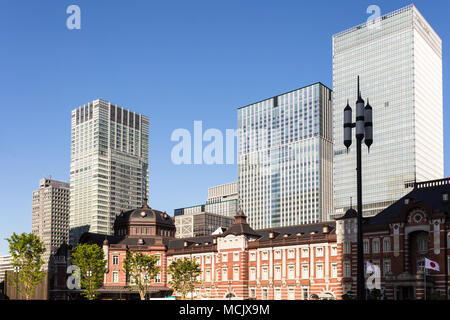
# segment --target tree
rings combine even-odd
[[[156,255],[147,255],[140,253],[132,253],[131,251],[127,251],[126,255],[126,259],[124,261],[124,269],[127,274],[135,287],[138,290],[141,300],[145,300],[146,295],[149,289],[151,283],[153,279],[157,276],[160,271],[160,267],[157,266],[159,259]]]
[[[19,294],[24,295],[28,301],[34,295],[35,287],[45,278],[45,271],[41,270],[44,263],[42,256],[45,251],[44,245],[37,235],[30,233],[23,233],[20,235],[13,233],[11,237],[6,239],[9,244],[9,250],[12,257],[12,267],[17,273],[17,277],[13,278]]]
[[[380,289],[377,289],[375,288],[371,290],[370,289],[366,289],[366,294],[367,300],[381,300],[382,298],[382,293]]]
[[[101,247],[95,244],[79,244],[72,250],[72,263],[78,267],[81,287],[85,289],[82,294],[88,299],[91,300],[95,299],[99,295],[96,291],[102,286],[105,272],[106,272],[106,263],[103,251]]]
[[[171,281],[169,282],[176,291],[182,294],[183,298],[184,299],[188,293],[192,293],[195,289],[195,285],[200,282],[196,279],[201,273],[200,265],[193,260],[186,258],[183,259],[179,259],[171,263],[168,269],[168,272],[171,276]]]

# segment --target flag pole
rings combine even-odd
[[[426,293],[427,295],[426,290],[426,270],[427,270],[424,264],[424,295],[425,299],[424,300],[428,299],[427,298]]]

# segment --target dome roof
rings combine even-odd
[[[128,223],[132,224],[137,223],[151,223],[167,225],[174,225],[172,218],[165,212],[153,209],[148,206],[146,201],[143,206],[140,208],[124,212],[119,215],[116,220],[117,223]]]

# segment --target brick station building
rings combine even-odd
[[[244,213],[239,211],[232,226],[222,234],[182,239],[175,238],[175,228],[172,218],[165,213],[150,208],[145,204],[140,208],[123,213],[116,219],[114,236],[109,236],[87,233],[81,237],[80,242],[97,244],[103,247],[108,262],[104,285],[100,290],[103,299],[131,298],[127,277],[122,266],[127,250],[155,254],[160,257],[161,274],[152,282],[151,296],[166,296],[171,293],[167,266],[174,260],[187,257],[196,260],[201,267],[200,283],[195,289],[194,298],[199,299],[342,299],[344,294],[356,293],[356,211],[350,208],[344,216],[334,221],[269,229],[253,230],[248,224]],[[412,191],[377,215],[363,220],[365,259],[379,266],[381,271],[381,292],[385,299],[421,299],[424,294],[423,262],[425,257],[439,263],[441,271],[430,271],[426,280],[427,290],[438,292],[444,296],[450,294],[448,286],[449,252],[450,237],[449,228],[449,210],[450,178],[422,183],[416,183]]]
[[[386,299],[423,299],[425,283],[429,293],[434,292],[450,299],[449,280],[450,210],[449,204],[450,184],[450,178],[445,179],[415,183],[412,191],[375,216],[363,219],[363,233],[364,259],[380,267],[381,273],[381,290]],[[343,249],[342,260],[344,292],[351,290],[356,293],[356,212],[350,208],[342,218],[337,219],[337,241],[341,244]],[[440,271],[427,270],[427,280],[424,279],[424,257],[439,263]]]

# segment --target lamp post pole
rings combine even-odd
[[[365,286],[364,267],[363,244],[362,217],[362,166],[361,147],[363,139],[369,150],[373,140],[372,108],[368,102],[364,108],[364,100],[361,98],[359,82],[359,75],[358,77],[357,90],[358,98],[356,102],[356,122],[352,123],[352,110],[348,103],[344,110],[344,144],[347,148],[347,153],[352,141],[352,128],[356,128],[357,154],[357,229],[357,300],[365,300]]]
[[[361,155],[361,139],[357,139],[357,213],[358,211],[357,220],[357,296],[358,300],[365,300],[365,286],[364,267],[363,244],[362,219],[362,172],[361,168],[362,164]]]
[[[19,283],[18,278],[20,269],[17,265],[14,269],[15,270],[16,278],[16,300],[18,300],[19,299],[18,294],[18,289]]]

